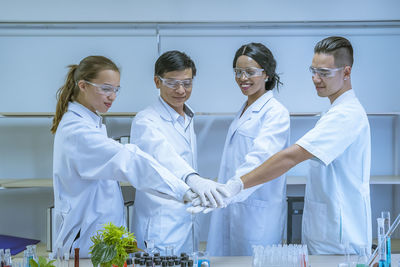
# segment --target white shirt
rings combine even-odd
[[[336,99],[327,113],[322,116],[313,129],[308,132],[296,143],[315,156],[311,163],[310,174],[307,180],[303,218],[303,239],[312,254],[345,254],[345,243],[349,243],[352,249],[363,245],[371,247],[371,213],[369,189],[371,148],[370,139],[370,129],[367,115],[355,95],[353,90],[348,90]]]

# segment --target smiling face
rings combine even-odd
[[[166,103],[170,106],[177,112],[182,115],[184,114],[183,109],[185,103],[190,97],[192,90],[192,86],[184,87],[181,83],[175,88],[171,88],[166,85],[162,80],[155,76],[154,79],[157,88],[160,89],[160,95]],[[164,73],[161,77],[165,80],[191,80],[193,77],[191,67],[183,70],[177,71],[172,71]]]
[[[98,90],[102,90],[94,85],[88,83],[81,79],[78,83],[80,90],[77,101],[93,112],[97,111],[101,113],[107,112],[116,98],[116,94],[112,93],[108,96],[103,94]],[[94,84],[101,85],[110,85],[115,87],[120,86],[120,73],[116,71],[112,70],[104,70],[99,72],[96,78],[89,81]]]
[[[322,77],[317,73],[311,77],[312,79],[318,94],[321,97],[328,97],[331,103],[347,90],[351,89],[350,80],[351,67],[349,66],[342,67],[344,68],[333,72],[332,73],[331,77]],[[335,69],[339,68],[335,64],[334,56],[332,55],[321,53],[316,53],[313,58],[311,67],[317,69]]]
[[[264,71],[258,76],[248,77],[243,72],[240,77],[234,77],[241,90],[244,95],[248,96],[248,98],[253,100],[257,99],[266,92],[265,85],[265,80],[267,77]],[[236,62],[236,68],[245,69],[254,68],[261,69],[261,67],[256,61],[249,57],[245,55],[241,55]]]

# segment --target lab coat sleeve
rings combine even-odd
[[[364,120],[362,113],[350,107],[339,107],[331,108],[328,112],[322,116],[313,129],[312,129],[295,143],[305,149],[324,164],[327,165],[329,164],[340,155],[352,144],[363,129],[364,124],[359,122]]]
[[[178,153],[173,145],[164,134],[162,129],[159,127],[160,123],[156,121],[156,119],[151,117],[151,115],[142,117],[140,113],[132,122],[130,140],[144,151],[150,154],[162,165],[172,172],[175,176],[184,181],[188,175],[196,172]]]
[[[79,124],[73,124],[67,131],[71,133],[67,136],[66,142],[72,145],[66,146],[68,158],[66,164],[73,164],[75,169],[82,179],[107,179],[130,182],[136,189],[159,195],[169,196],[178,200],[182,200],[184,195],[189,188],[185,183],[178,179],[170,172],[149,155],[138,148],[136,145],[130,144],[123,145],[106,136],[87,125]]]
[[[268,115],[264,120],[260,121],[261,124],[260,129],[253,140],[253,144],[249,151],[246,155],[243,162],[236,171],[235,176],[239,177],[251,171],[260,165],[270,157],[276,153],[282,150],[287,146],[290,132],[290,117],[288,111],[283,108],[271,109]],[[239,195],[236,195],[234,202],[238,202],[246,200],[246,199],[263,184],[243,190]]]

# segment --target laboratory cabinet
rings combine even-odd
[[[53,136],[50,132],[53,113],[0,113],[0,211],[5,214],[0,221],[0,234],[14,235],[37,239],[46,242],[46,210],[53,205],[52,172]],[[372,218],[378,217],[383,209],[388,210],[395,216],[400,212],[400,176],[399,172],[400,130],[400,114],[396,113],[368,114],[371,127],[372,152],[371,171],[371,188]],[[199,173],[205,177],[216,178],[227,130],[233,118],[233,113],[198,113],[195,120],[195,130],[197,134],[198,150],[198,161]],[[103,115],[103,121],[107,125],[108,135],[116,139],[129,135],[131,122],[136,113],[115,113],[111,112]],[[308,162],[303,162],[288,172],[287,177],[287,196],[292,197],[304,196],[305,184],[308,166]],[[291,113],[291,143],[293,143],[312,127],[319,118],[319,113]],[[125,200],[130,201],[134,199],[134,188],[124,184],[122,189]],[[301,219],[295,218],[293,222],[293,240],[298,240],[300,236]],[[202,216],[201,240],[205,241],[208,228],[208,216]],[[394,237],[400,238],[399,230]],[[374,218],[373,223],[373,230],[376,223]]]

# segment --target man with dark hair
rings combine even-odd
[[[194,112],[185,103],[191,95],[193,78],[197,71],[194,63],[186,54],[179,51],[168,51],[160,56],[155,65],[154,83],[160,91],[160,96],[155,103],[137,114],[132,123],[131,132],[131,142],[150,154],[173,174],[187,183],[194,192],[198,194],[203,203],[210,201],[215,208],[223,203],[220,193],[224,193],[223,185],[201,177],[197,173],[197,152],[196,137],[193,125]],[[181,203],[156,196],[140,191],[136,191],[133,220],[133,228],[140,248],[145,241],[154,241],[155,247],[163,253],[167,247],[174,247],[174,253],[198,251],[197,244],[198,227],[194,227],[196,221],[194,216],[186,212],[186,206]]]
[[[352,90],[351,79],[351,74],[353,59],[353,50],[349,41],[342,37],[328,37],[315,45],[315,52],[310,69],[314,85],[319,96],[328,97],[331,103],[331,107],[319,120],[316,125],[293,145],[275,154],[257,168],[245,175],[229,180],[226,185],[227,190],[233,195],[237,194],[244,188],[248,188],[271,180],[282,175],[300,162],[310,159],[310,173],[307,179],[303,217],[302,238],[303,243],[307,244],[311,254],[342,254],[346,251],[353,253],[357,252],[360,246],[371,247],[372,238],[369,182],[370,176],[370,129],[367,114]]]

